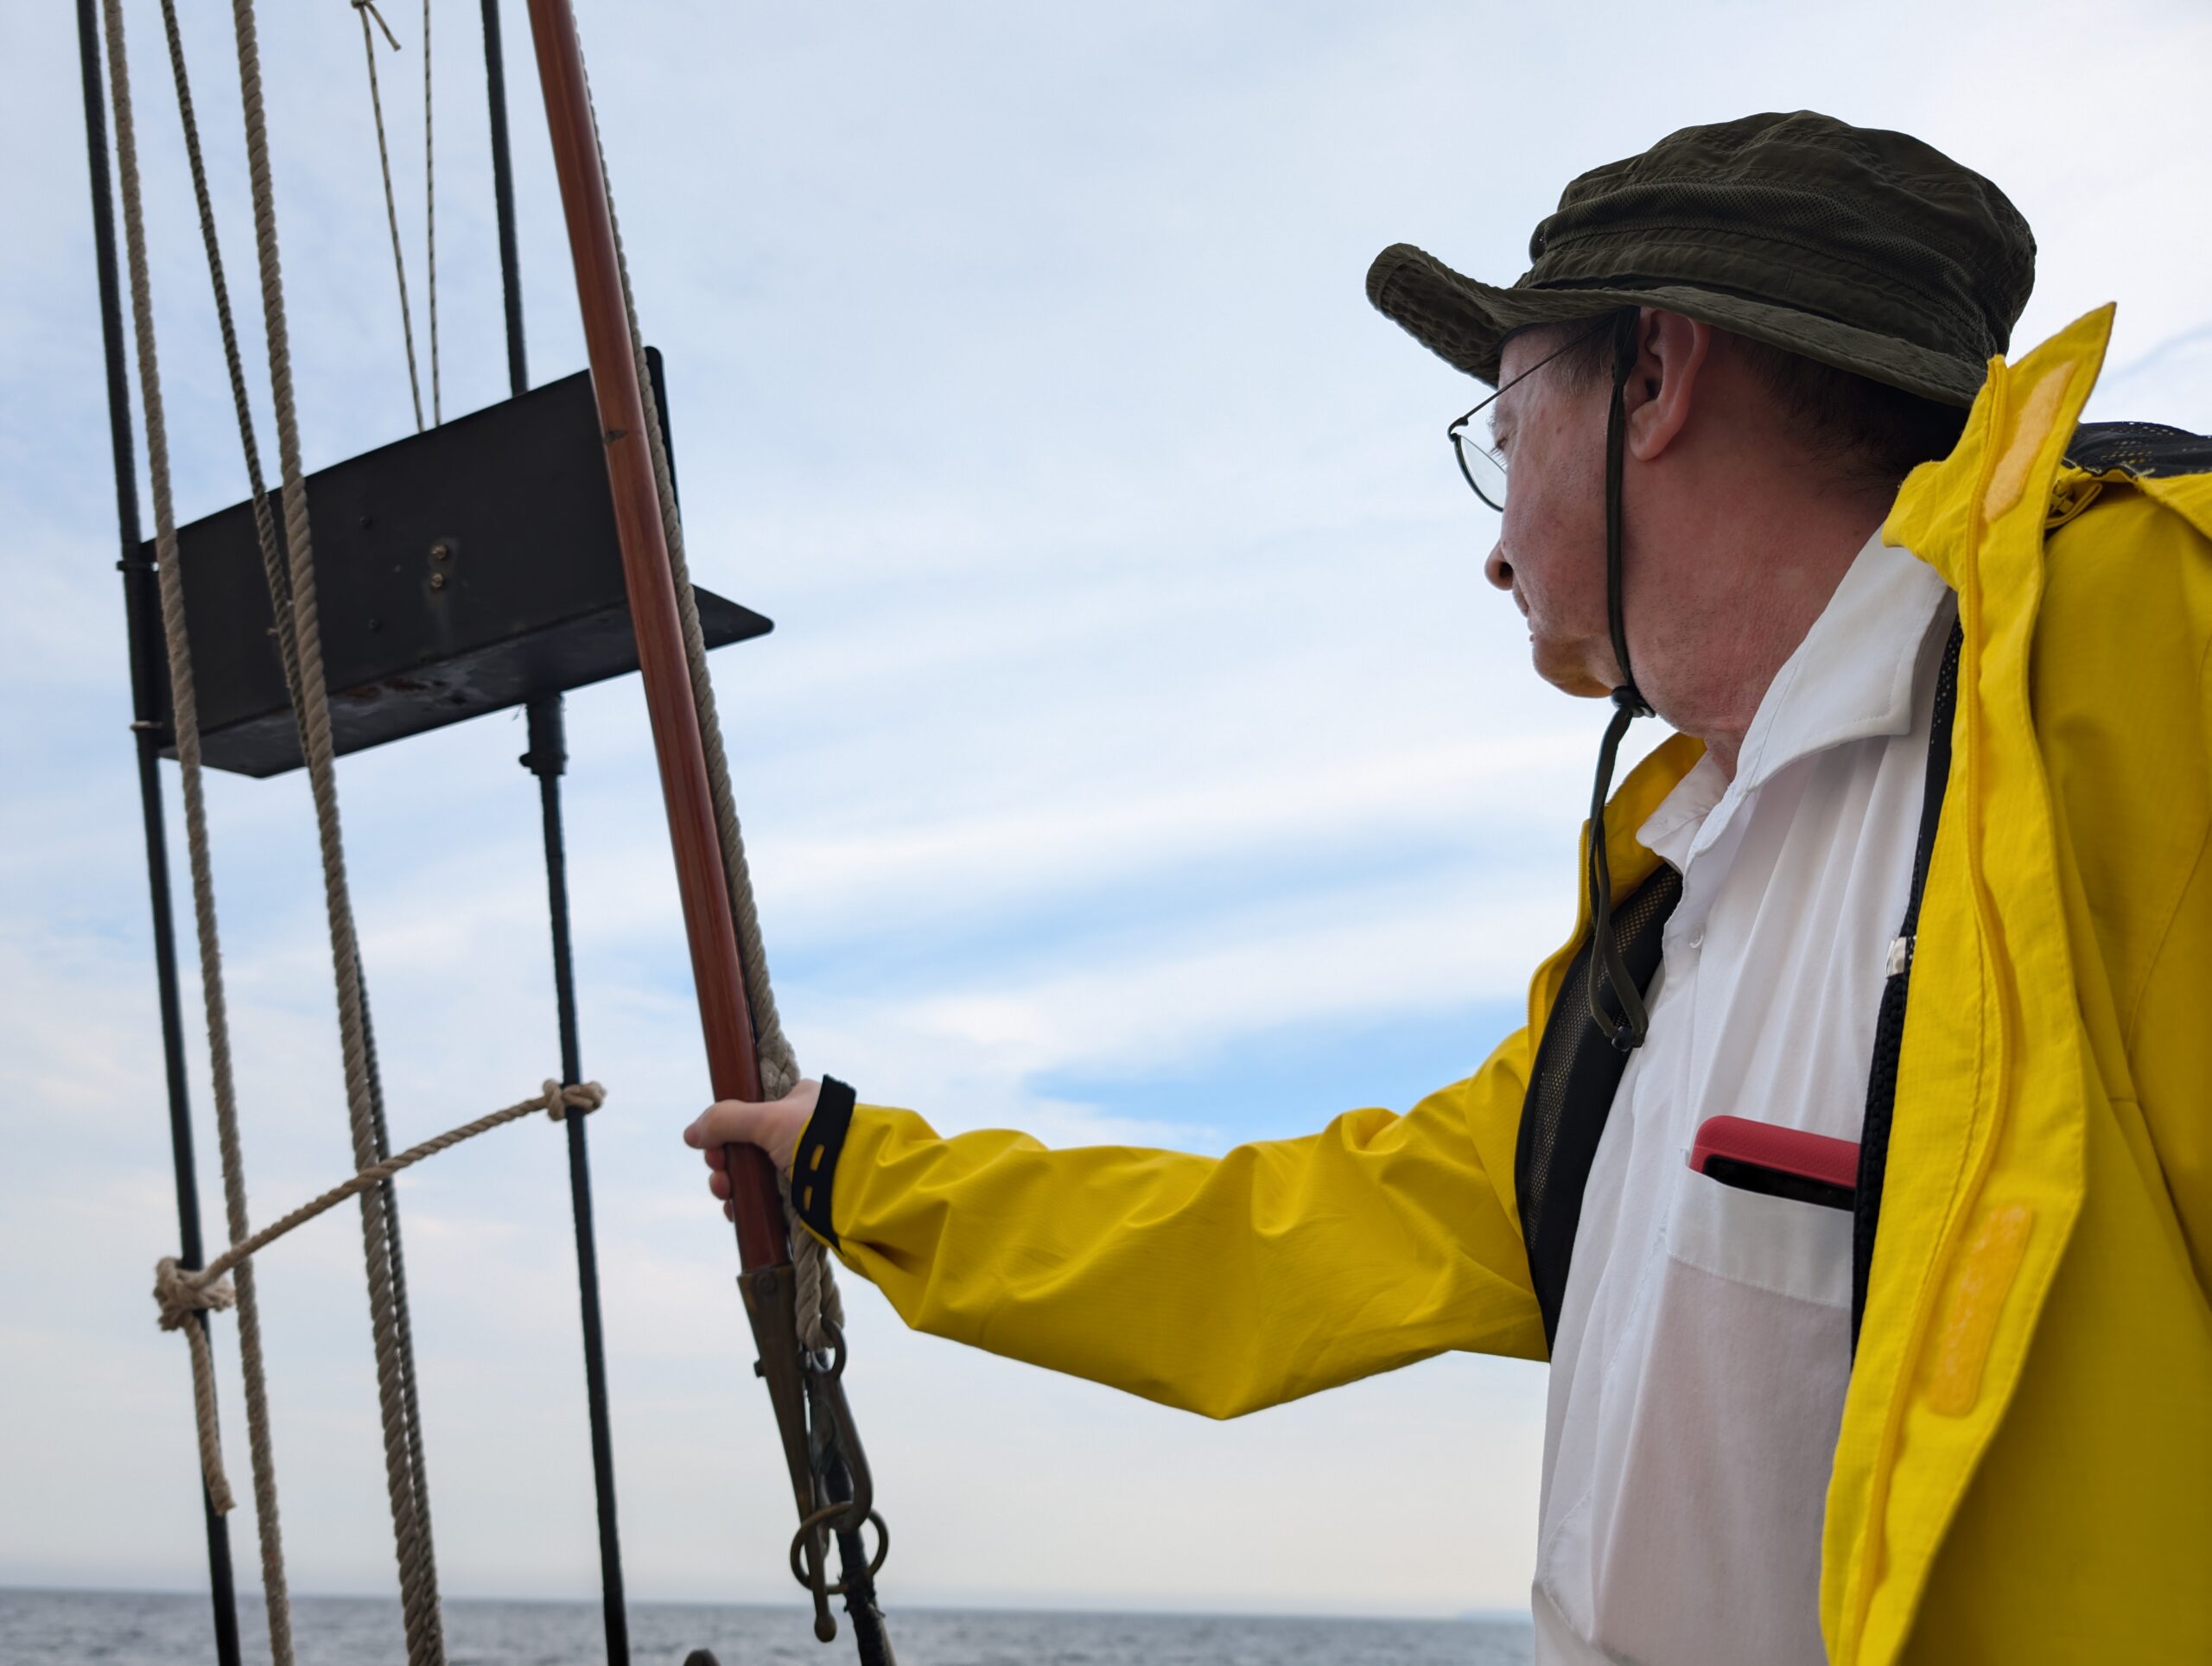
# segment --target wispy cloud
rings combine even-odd
[[[784,1005],[804,1059],[948,1125],[1013,1121],[1061,1141],[1281,1135],[1471,1067],[1568,919],[1573,832],[1598,712],[1541,690],[1517,621],[1477,569],[1490,531],[1451,473],[1442,423],[1465,403],[1462,380],[1378,321],[1359,293],[1372,254],[1392,240],[1489,272],[1519,271],[1528,232],[1571,173],[1642,148],[1661,131],[1748,110],[1805,105],[1912,130],[1999,176],[2037,225],[2044,280],[2020,340],[2107,299],[2124,303],[2101,413],[2204,423],[2204,233],[2191,161],[2212,141],[2200,92],[2212,22],[2171,9],[2087,36],[2056,7],[1944,7],[1947,40],[1900,72],[1897,41],[1931,38],[1925,7],[1828,15],[1607,7],[1562,35],[1554,19],[1410,3],[1382,7],[585,8],[584,23],[648,331],[664,349],[693,559],[702,582],[774,615],[778,632],[719,658],[718,674]],[[199,1542],[182,1350],[156,1333],[145,1290],[153,1258],[174,1245],[71,31],[64,10],[10,12],[1,148],[17,258],[0,267],[0,550],[14,629],[0,658],[0,1493],[48,1506],[0,1521],[0,1576],[107,1583],[195,1580]],[[894,1597],[1150,1600],[1446,1612],[1519,1600],[1531,1563],[1542,1378],[1532,1367],[1447,1361],[1224,1429],[913,1337],[856,1292],[856,1390],[899,1534]],[[674,1135],[705,1089],[651,755],[634,686],[571,699],[568,785],[587,1067],[615,1091],[594,1123],[625,1537],[641,1595],[775,1595],[786,1528],[723,1231]],[[579,1595],[594,1570],[561,1141],[531,1122],[440,1160],[404,1188],[447,1586]],[[551,1068],[534,790],[518,726],[493,718],[347,760],[340,771],[394,1124],[414,1138],[527,1091]],[[381,443],[409,423],[356,22],[343,7],[265,7],[262,17],[310,467]],[[348,1163],[311,823],[297,780],[210,784],[255,1214],[327,1185]],[[336,1218],[264,1263],[286,1507],[307,1588],[379,1589],[390,1579],[356,1230]],[[180,512],[234,500],[241,476],[156,20],[131,7]],[[448,411],[505,391],[473,10],[440,10],[442,349]],[[508,7],[532,364],[541,379],[581,367],[525,18]],[[232,59],[214,10],[183,9],[243,328],[258,340]],[[219,1220],[203,1046],[188,991],[204,1213]],[[1637,78],[1595,74],[1585,40],[1644,29]],[[402,231],[413,242],[421,181],[403,142]],[[2059,120],[2048,41],[2067,41]]]

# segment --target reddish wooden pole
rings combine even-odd
[[[608,205],[569,0],[530,0],[529,10],[576,280],[591,373],[606,450],[620,549],[674,855],[714,1096],[755,1100],[761,1097],[757,1055],[681,627]],[[738,1241],[745,1269],[789,1262],[789,1246],[776,1176],[764,1153],[747,1144],[729,1148]]]
[[[646,420],[609,207],[569,0],[529,0],[529,10],[570,245],[628,594],[670,829],[713,1090],[717,1097],[761,1097],[757,1054],[646,429]],[[771,1396],[801,1522],[792,1555],[813,1598],[816,1636],[825,1643],[836,1636],[826,1569],[826,1535],[835,1533],[843,1564],[842,1585],[864,1663],[893,1663],[860,1530],[874,1514],[864,1459],[836,1379],[844,1354],[835,1371],[810,1365],[798,1342],[795,1315],[796,1277],[776,1175],[757,1147],[727,1148],[742,1275],[739,1282],[756,1341],[756,1370]],[[827,1437],[834,1468],[817,1472],[814,1437]]]
[[[646,429],[646,419],[607,197],[569,0],[529,0],[529,11],[569,235],[632,620],[670,829],[713,1090],[716,1097],[761,1097],[757,1053]],[[826,1567],[827,1533],[836,1533],[863,1662],[891,1662],[859,1529],[873,1514],[864,1462],[834,1374],[810,1373],[795,1323],[796,1277],[776,1175],[757,1147],[726,1148],[741,1261],[740,1287],[754,1335],[757,1373],[771,1397],[800,1521],[792,1558],[813,1598],[816,1636],[825,1643],[836,1636]],[[815,1434],[855,1476],[825,1504],[814,1459]],[[830,1427],[810,1429],[810,1404],[826,1407]]]

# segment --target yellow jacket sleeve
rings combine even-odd
[[[1474,1077],[1431,1095],[1402,1116],[1376,1109],[1350,1111],[1307,1138],[1249,1143],[1217,1158],[1116,1146],[1052,1150],[1016,1132],[978,1131],[946,1138],[907,1110],[857,1106],[835,1160],[828,1214],[841,1258],[879,1287],[910,1326],[1211,1416],[1230,1417],[1457,1348],[1541,1358],[1545,1346],[1512,1196],[1513,1152],[1529,1050],[1525,1031],[1508,1040]]]

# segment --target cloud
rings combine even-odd
[[[2086,37],[2056,7],[1878,6],[1823,14],[1597,7],[1566,33],[1538,14],[1411,4],[584,10],[597,93],[650,334],[664,348],[694,563],[702,581],[777,619],[778,631],[718,658],[720,686],[784,1005],[804,1057],[949,1125],[1014,1121],[1058,1141],[1296,1133],[1313,1097],[1278,1096],[1266,1057],[1359,1098],[1399,1081],[1376,1049],[1471,1065],[1573,902],[1573,837],[1600,711],[1549,696],[1478,568],[1491,525],[1466,500],[1445,451],[1465,382],[1377,320],[1359,289],[1383,245],[1412,238],[1467,269],[1510,277],[1529,228],[1580,169],[1679,125],[1756,108],[1815,107],[1916,130],[1999,176],[2039,228],[2044,280],[2022,343],[2116,294],[2121,334],[2099,410],[2202,423],[2204,19],[2168,7]],[[187,1584],[200,1576],[184,1362],[144,1290],[175,1243],[72,40],[63,13],[11,16],[1,145],[20,258],[0,268],[0,568],[13,632],[0,664],[0,1493],[48,1502],[0,1527],[0,1578]],[[1514,1604],[1532,1565],[1541,1373],[1501,1362],[1444,1361],[1224,1429],[906,1334],[855,1292],[859,1397],[899,1545],[893,1600],[1142,1600],[1449,1612]],[[641,1596],[781,1596],[786,1528],[766,1420],[748,1375],[726,1234],[673,1132],[703,1096],[700,1050],[649,747],[631,683],[579,691],[566,781],[587,1070],[614,1091],[590,1126],[632,1588]],[[528,1122],[442,1158],[404,1186],[448,1589],[586,1593],[594,1579],[563,1142]],[[555,1057],[533,785],[503,717],[358,756],[343,766],[349,847],[397,1135],[419,1137],[531,1090]],[[345,8],[264,7],[262,19],[305,442],[311,467],[405,431],[410,418],[356,24]],[[311,821],[297,780],[210,784],[257,1218],[326,1186],[349,1165]],[[318,1223],[264,1269],[289,1534],[298,1584],[382,1591],[390,1580],[370,1358],[350,1216]],[[242,493],[237,452],[157,28],[132,11],[134,61],[181,515]],[[447,409],[506,390],[474,32],[440,13],[439,254]],[[506,9],[531,363],[539,380],[583,361],[520,9]],[[208,162],[251,359],[259,331],[232,69],[223,19],[186,7]],[[219,1220],[196,987],[185,989],[204,1217]],[[421,185],[410,117],[394,142],[403,235],[419,255]],[[1587,43],[1639,30],[1624,74]],[[224,1350],[229,1440],[242,1448],[234,1366]]]

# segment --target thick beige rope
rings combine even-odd
[[[195,1381],[207,1380],[208,1390],[200,1403],[201,1458],[211,1492],[228,1499],[207,1359],[207,1351],[200,1326],[189,1321],[194,1311],[230,1307],[234,1295],[226,1276],[234,1273],[242,1284],[251,1277],[252,1257],[277,1240],[352,1197],[361,1194],[432,1155],[541,1110],[557,1122],[572,1110],[582,1115],[601,1108],[607,1092],[598,1083],[564,1085],[549,1078],[539,1094],[465,1123],[363,1170],[255,1233],[239,1232],[238,1239],[202,1269],[185,1269],[171,1256],[157,1263],[154,1292],[163,1331],[183,1329],[193,1338]]]
[[[321,843],[349,1114],[357,1171],[372,1168],[378,1158],[358,943],[346,881],[313,564],[312,532],[304,486],[252,0],[232,0],[280,468],[301,685],[300,724]],[[444,1652],[427,1491],[421,1485],[419,1430],[410,1428],[407,1386],[412,1347],[394,1300],[391,1224],[380,1191],[372,1185],[359,1192],[386,1468],[410,1666],[443,1666]]]
[[[774,996],[717,710],[658,410],[594,108],[594,140],[607,193],[609,217],[672,575],[741,957],[764,1094],[773,1099],[789,1093],[801,1078],[794,1049],[782,1028]],[[797,1218],[785,1192],[784,1201],[795,1270],[798,1324],[801,1340],[810,1351],[823,1351],[830,1344],[823,1321],[842,1329],[844,1315],[828,1250]]]
[[[272,613],[287,689],[296,709],[298,681],[296,652],[289,616],[288,578],[272,507],[267,492],[208,184],[175,0],[162,0],[169,55],[219,326],[248,476],[251,508],[266,582],[272,598]]]
[[[349,1197],[360,1197],[410,1663],[442,1663],[443,1650],[404,1312],[394,1314],[396,1245],[379,1193],[385,1181],[416,1161],[542,1106],[557,1118],[572,1105],[588,1110],[602,1097],[595,1084],[564,1089],[549,1081],[544,1093],[376,1163],[257,1235],[244,1237],[243,1185],[232,1114],[225,1153],[234,1246],[206,1269],[188,1272],[168,1259],[156,1271],[162,1328],[185,1330],[191,1343],[203,1467],[221,1510],[232,1504],[220,1456],[211,1351],[197,1312],[251,1303],[252,1253]],[[295,692],[321,836],[357,1161],[378,1144],[367,1026],[335,798],[332,745],[283,299],[251,0],[233,0],[291,563],[289,619],[281,588],[272,583],[282,658]],[[625,258],[621,272],[697,702],[766,1091],[780,1096],[798,1080],[797,1065],[776,1014],[682,542],[670,474]],[[194,853],[196,901],[203,900],[202,961],[213,955],[211,1026],[221,1021],[220,972],[199,775],[199,740],[168,490],[168,459],[152,336],[134,146],[120,143],[148,416],[165,614],[173,649],[183,649],[185,690],[173,699],[180,739],[190,729],[187,826],[199,823]],[[257,534],[274,582],[276,544],[243,395],[243,381],[175,32],[173,0],[164,0],[202,217],[256,500]],[[795,1232],[804,1340],[823,1346],[822,1319],[842,1317],[822,1247],[802,1230]],[[419,427],[422,414],[372,47],[363,24]],[[249,1391],[257,1478],[271,1477],[267,1522],[274,1525],[273,1457],[266,1449],[265,1396],[254,1410],[260,1352],[256,1326]],[[289,1657],[289,1615],[271,1612],[279,1666]],[[111,57],[121,62],[118,0],[106,0]],[[232,1105],[226,1025],[217,1098]],[[127,69],[118,71],[118,125],[129,124]],[[271,1591],[283,1588],[280,1547]]]
[[[187,635],[127,54],[120,0],[105,0],[104,10],[140,385],[156,527],[157,580],[170,674],[172,722],[181,766],[190,876],[229,1230],[234,1237],[245,1232],[247,1209],[219,929],[205,808],[195,684]],[[222,1306],[237,1305],[265,1602],[275,1666],[292,1666],[292,1644],[257,1295],[251,1266],[244,1266]],[[228,1513],[235,1502],[219,1459],[210,1467],[205,1459],[219,1446],[211,1345],[205,1320],[164,1313],[164,1328],[184,1328],[191,1348],[196,1419],[210,1500],[218,1513]],[[174,12],[166,12],[173,51],[176,41]],[[195,185],[205,188],[194,147]]]
[[[228,1282],[201,1292],[188,1282],[175,1257],[163,1257],[156,1265],[154,1294],[161,1311],[160,1327],[165,1331],[182,1330],[189,1344],[194,1395],[195,1417],[203,1477],[211,1505],[219,1514],[228,1514],[235,1502],[222,1463],[211,1345],[202,1313],[232,1307],[238,1294]],[[272,1659],[289,1659],[291,1648],[288,1625],[280,1656],[272,1637]],[[240,1269],[244,1284],[251,1288],[251,1266]]]

